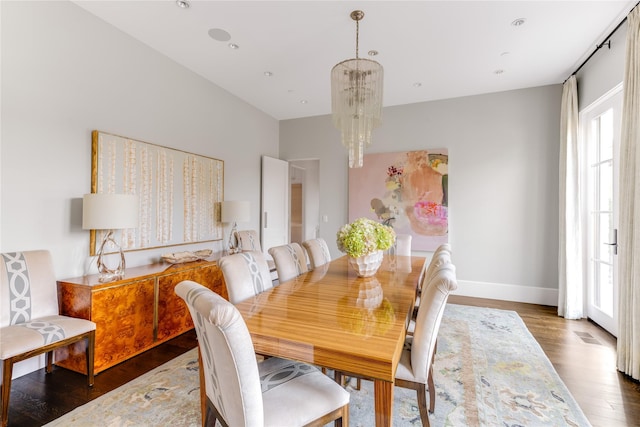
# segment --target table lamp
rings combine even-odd
[[[94,193],[83,195],[83,229],[96,230],[104,230],[105,234],[98,251],[97,264],[100,282],[107,282],[123,278],[125,269],[125,259],[121,246],[117,244],[113,237],[114,230],[138,227],[138,197],[130,194],[113,194]],[[114,249],[110,252],[120,253],[119,263],[115,268],[110,268],[105,264],[104,255],[108,247]]]
[[[221,222],[226,223],[233,223],[233,225],[229,236],[228,249],[228,253],[233,254],[239,252],[235,236],[237,229],[237,222],[248,222],[250,219],[250,201],[223,201],[221,208]]]

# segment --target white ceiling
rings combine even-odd
[[[290,119],[330,113],[330,71],[334,64],[355,57],[355,22],[349,17],[351,10],[362,9],[366,14],[360,25],[360,57],[368,57],[368,51],[376,50],[380,53],[374,58],[384,66],[384,106],[389,106],[561,83],[573,72],[631,10],[638,0],[628,1],[479,1],[221,1],[191,0],[189,9],[180,9],[173,0],[119,1],[78,1],[74,3],[277,119]],[[211,28],[223,29],[231,35],[230,41],[216,41],[207,34]],[[525,18],[524,26],[510,25],[517,18]],[[240,49],[229,49],[228,43],[236,43]],[[267,71],[274,73],[270,78],[263,74]]]

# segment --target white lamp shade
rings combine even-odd
[[[240,222],[248,222],[250,219],[250,201],[222,201],[221,220],[223,223]]]
[[[90,193],[83,196],[83,229],[100,230],[110,230],[132,228],[138,227],[138,198],[136,195],[124,194],[114,194]]]

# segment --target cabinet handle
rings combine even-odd
[[[264,217],[264,227],[262,228],[267,228],[267,212],[265,211],[263,215]]]

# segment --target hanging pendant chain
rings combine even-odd
[[[359,20],[356,20],[356,59],[360,58],[359,57]]]

